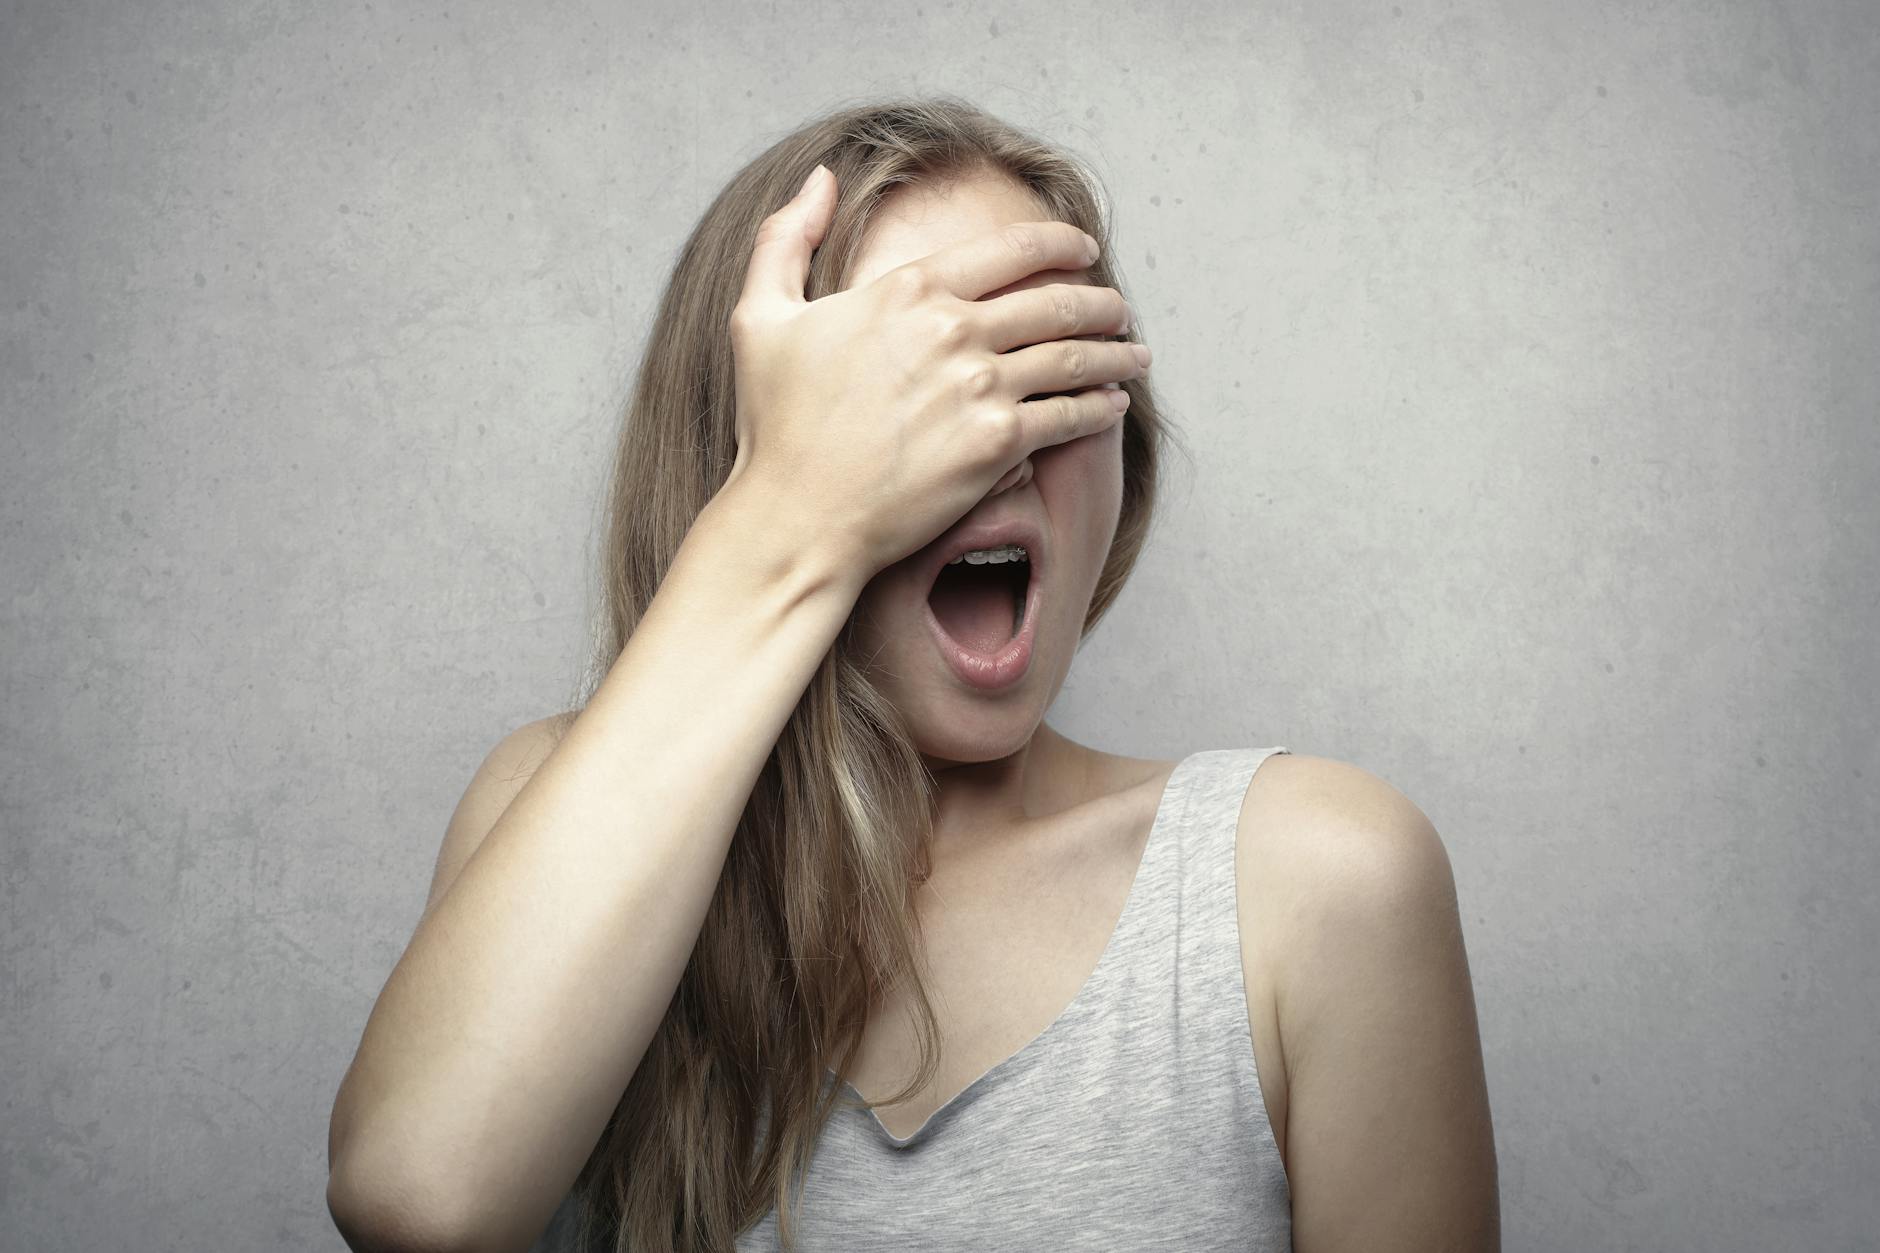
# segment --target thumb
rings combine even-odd
[[[766,219],[758,231],[747,273],[743,296],[767,302],[780,298],[802,304],[813,250],[821,243],[833,215],[835,177],[824,165],[818,164],[793,199]]]

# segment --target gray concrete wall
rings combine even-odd
[[[327,1114],[369,1008],[416,922],[444,822],[481,754],[510,727],[564,707],[586,643],[594,504],[617,405],[678,242],[735,167],[813,110],[902,87],[958,91],[1078,149],[1101,169],[1160,389],[1197,456],[1174,466],[1151,560],[1075,668],[1053,717],[1073,737],[1142,756],[1270,742],[1358,763],[1404,790],[1443,833],[1458,879],[1499,1141],[1509,1250],[1871,1248],[1880,1224],[1877,666],[1880,17],[1869,3],[983,5],[930,3],[888,23],[869,5],[586,6],[117,4],[8,4],[0,18],[0,613],[0,821],[4,828],[0,1244],[10,1249],[339,1249],[323,1204]]]

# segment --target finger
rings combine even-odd
[[[1054,221],[1012,223],[907,263],[899,269],[917,268],[926,272],[944,290],[963,300],[972,301],[1034,273],[1049,270],[1082,270],[1094,262],[1098,251],[1096,241],[1080,229],[1068,223]]]
[[[1128,328],[1130,309],[1122,294],[1113,288],[1074,283],[1059,283],[1032,287],[976,302],[967,315],[982,329],[982,342],[998,353],[1019,346],[1090,335],[1123,334]]]
[[[1076,393],[1053,396],[1042,400],[1022,402],[1016,407],[1021,429],[1021,442],[1027,453],[1038,448],[1067,442],[1106,430],[1120,421],[1129,401],[1128,389],[1109,389],[1097,386]]]
[[[1141,377],[1147,372],[1148,347],[1131,341],[1114,341],[1077,338],[1049,342],[1000,354],[993,359],[1003,394],[1023,397],[1075,391],[1105,383]]]
[[[758,229],[739,302],[766,303],[780,299],[802,303],[813,251],[821,243],[833,211],[836,190],[834,174],[819,164],[790,201],[766,218]]]

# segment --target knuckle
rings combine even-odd
[[[1034,228],[1021,222],[1004,226],[1000,233],[1007,245],[1034,270],[1041,268],[1046,258],[1046,248]]]
[[[1074,433],[1078,429],[1080,416],[1078,401],[1074,398],[1067,395],[1057,397],[1054,416],[1060,431],[1066,435]]]
[[[944,351],[953,352],[965,347],[968,342],[971,328],[968,319],[958,310],[944,309],[934,312],[930,333],[933,342]]]
[[[894,299],[906,305],[918,304],[928,298],[935,286],[934,279],[921,264],[909,264],[894,271],[891,290]]]
[[[981,420],[986,429],[985,444],[994,449],[1004,458],[1021,443],[1023,424],[1018,405],[989,405],[981,410]]]
[[[757,229],[755,243],[759,245],[766,245],[774,242],[792,227],[796,220],[795,216],[781,209],[761,219]]]
[[[1090,368],[1090,354],[1085,343],[1081,341],[1063,341],[1059,348],[1062,366],[1066,374],[1072,381],[1081,383],[1086,377]]]
[[[998,383],[998,372],[993,363],[982,360],[967,364],[959,372],[958,383],[961,394],[969,401],[979,401],[990,397],[996,390]]]
[[[1049,297],[1057,324],[1057,331],[1060,336],[1068,336],[1080,330],[1082,321],[1080,304],[1070,291],[1061,287],[1050,289]]]

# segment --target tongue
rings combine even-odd
[[[986,567],[947,567],[935,585],[929,599],[938,622],[948,635],[971,651],[992,654],[1014,637],[1014,587],[1008,576],[981,573]]]

